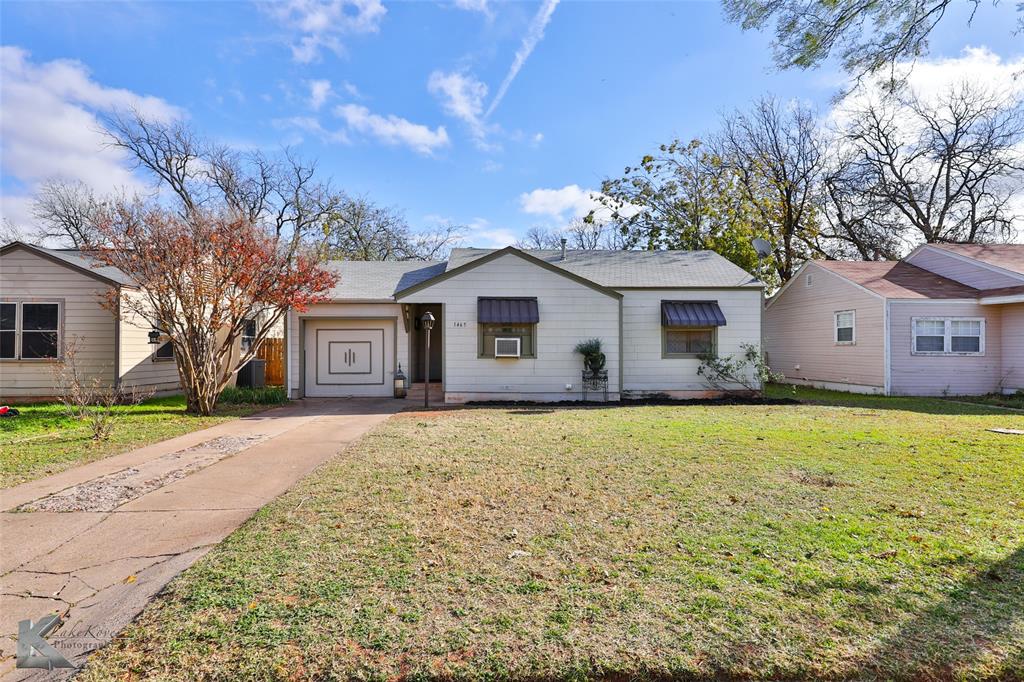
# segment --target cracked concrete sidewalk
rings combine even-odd
[[[305,401],[181,436],[0,492],[0,674],[6,679],[57,679],[61,672],[17,670],[13,659],[19,620],[36,620],[49,613],[61,613],[64,623],[46,639],[77,666],[126,626],[173,577],[185,569],[262,507],[292,486],[298,479],[408,404],[403,401],[386,399]],[[125,493],[111,510],[105,497],[91,507],[87,499],[90,487],[123,474],[141,481],[136,496]],[[32,510],[43,500],[61,498],[84,500],[71,511]],[[217,449],[225,439],[247,438],[251,444],[239,451]],[[169,460],[182,468],[180,477],[167,469]]]

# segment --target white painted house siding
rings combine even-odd
[[[401,318],[401,306],[396,303],[326,303],[312,306],[306,312],[298,313],[293,310],[289,312],[287,326],[287,382],[289,396],[293,398],[301,397],[300,389],[303,372],[300,336],[300,320],[340,319],[345,320],[382,320],[396,318],[397,335],[396,340],[397,358],[408,375],[409,339]],[[394,372],[389,368],[389,372],[385,376],[385,384],[393,385]]]
[[[744,343],[760,346],[760,324],[761,293],[759,289],[664,289],[660,290],[623,290],[623,394],[636,396],[654,393],[675,394],[681,396],[709,390],[708,384],[696,373],[700,363],[697,358],[664,358],[662,354],[662,337],[661,304],[662,300],[717,301],[728,323],[717,330],[718,352],[720,356],[741,354]]]
[[[936,248],[924,247],[910,255],[906,261],[918,267],[978,289],[992,289],[1019,286],[1024,282],[1024,276],[1015,276],[995,271],[969,259],[942,251]]]
[[[1001,313],[1002,335],[1002,388],[1004,392],[1011,393],[1018,391],[1024,391],[1024,303],[997,306]]]
[[[74,341],[80,370],[90,380],[95,377],[108,385],[114,382],[116,322],[112,313],[101,306],[101,299],[110,289],[110,285],[22,248],[15,248],[0,257],[0,299],[11,301],[61,302],[62,342],[65,349]],[[0,399],[51,396],[55,394],[54,369],[56,362],[52,360],[0,360]]]
[[[443,307],[444,335],[444,390],[447,403],[489,399],[550,401],[579,399],[582,358],[572,351],[578,342],[595,337],[601,339],[607,359],[610,400],[619,398],[619,303],[618,299],[512,254],[507,254],[401,298],[402,303],[441,303]],[[537,358],[497,359],[478,357],[477,297],[537,297],[540,319],[536,332]]]
[[[884,391],[884,322],[885,306],[884,299],[810,262],[792,282],[766,309],[764,315],[765,343],[769,364],[773,371],[781,373],[790,381],[837,389],[879,393]],[[835,312],[855,311],[855,344],[843,345],[835,343]],[[808,273],[811,277],[811,285],[807,284]]]
[[[181,392],[176,365],[173,359],[155,359],[155,352],[158,346],[150,343],[148,335],[152,328],[149,322],[132,314],[122,302],[120,328],[120,361],[119,365],[121,384],[126,387],[135,386],[150,390],[162,395]],[[140,292],[124,289],[121,297],[141,297]]]
[[[897,395],[979,395],[996,391],[1001,378],[1002,368],[1002,327],[999,306],[983,306],[971,301],[945,300],[910,301],[891,300],[890,308],[891,393]],[[916,317],[961,317],[985,319],[985,353],[978,356],[943,355],[912,355],[912,319]]]

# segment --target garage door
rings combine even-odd
[[[393,394],[394,350],[394,321],[388,320],[307,320],[305,350],[306,378],[305,395],[313,397],[388,396]]]

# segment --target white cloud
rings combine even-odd
[[[1012,61],[1006,61],[985,47],[966,47],[960,56],[917,61],[912,64],[902,64],[897,67],[897,72],[906,77],[907,86],[926,102],[933,102],[951,88],[966,83],[983,89],[994,95],[1003,96],[1024,96],[1024,55]],[[851,115],[869,102],[882,98],[882,91],[874,81],[868,81],[853,89],[830,113],[831,122],[841,126],[848,121]]]
[[[526,213],[536,215],[542,215],[563,220],[567,218],[586,216],[591,210],[599,209],[601,205],[597,198],[601,194],[593,190],[584,189],[575,184],[571,184],[559,189],[537,189],[520,195],[520,207]]]
[[[383,18],[387,11],[380,0],[281,0],[262,5],[269,15],[294,34],[290,44],[293,59],[303,64],[319,60],[322,48],[337,54],[342,54],[344,49],[342,38],[347,35],[377,32]]]
[[[482,117],[484,103],[488,90],[487,86],[467,72],[444,72],[436,69],[428,78],[428,91],[440,100],[444,112],[466,123],[477,147],[484,150],[493,150],[496,146],[487,142],[488,127]]]
[[[427,126],[415,123],[394,115],[383,116],[372,112],[364,106],[353,104],[335,106],[334,113],[346,122],[350,130],[373,136],[390,145],[404,145],[421,154],[432,154],[436,149],[449,145],[448,133],[442,125],[433,130]]]
[[[88,69],[80,62],[69,60],[33,62],[28,52],[18,47],[0,47],[0,82],[2,89],[3,107],[0,119],[0,156],[4,175],[14,179],[22,189],[18,194],[0,196],[0,214],[12,223],[24,225],[31,222],[30,207],[32,193],[42,181],[53,179],[82,182],[102,194],[123,190],[140,191],[146,187],[132,173],[123,152],[106,147],[99,118],[101,114],[134,108],[149,118],[168,120],[185,116],[183,111],[156,97],[140,95],[129,90],[106,87],[92,79]]]
[[[323,105],[332,93],[332,88],[329,80],[322,79],[306,81],[310,89],[309,105],[314,111],[318,111]]]
[[[520,195],[520,206],[522,211],[528,214],[546,216],[565,225],[572,219],[585,217],[593,211],[595,220],[601,222],[609,220],[613,213],[599,201],[603,195],[598,191],[582,188],[574,183],[558,189],[537,189]],[[634,215],[642,209],[631,205],[625,205],[618,208],[618,213],[625,217]]]
[[[317,118],[310,116],[294,116],[292,117],[273,120],[273,125],[280,129],[300,131],[314,135],[324,142],[346,144],[350,143],[350,139],[344,130],[331,131],[324,128]]]
[[[486,159],[482,167],[483,172],[490,173],[494,173],[499,171],[503,169],[503,164],[492,159]]]
[[[544,32],[559,1],[560,0],[543,0],[541,7],[535,15],[519,48],[515,54],[513,62],[508,72],[499,87],[495,96],[486,112],[485,117],[489,117],[501,102],[511,84],[536,46],[544,36]]]
[[[491,16],[491,9],[488,0],[454,0],[454,5],[456,8],[468,11],[472,11],[479,12],[489,17]]]
[[[342,89],[351,97],[354,99],[364,99],[363,95],[355,85],[347,81],[343,81],[341,85]]]
[[[501,248],[512,244],[517,241],[518,237],[513,231],[503,228],[493,227],[488,220],[481,218],[476,218],[467,225],[466,243],[473,247],[490,248]]]

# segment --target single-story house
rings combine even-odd
[[[152,328],[147,322],[117,315],[100,304],[113,290],[118,298],[140,295],[139,290],[124,273],[112,267],[99,267],[79,251],[46,248],[13,241],[0,248],[0,401],[14,402],[27,398],[53,397],[56,393],[54,365],[63,361],[67,349],[73,344],[79,371],[88,380],[97,379],[105,385],[135,386],[161,394],[177,392],[180,388],[177,371],[169,343],[151,344],[148,336]]]
[[[525,250],[509,247],[501,249],[455,249],[444,262],[330,262],[340,278],[328,301],[289,314],[286,327],[287,381],[290,397],[392,396],[397,369],[422,390],[429,364],[429,377],[447,404],[481,400],[561,401],[582,399],[583,360],[573,350],[580,341],[599,338],[606,356],[607,387],[588,386],[588,399],[609,399],[656,394],[690,398],[708,394],[708,384],[697,374],[700,353],[712,350],[721,356],[739,354],[746,343],[760,346],[763,285],[748,273],[711,251],[649,251]],[[434,317],[428,361],[423,315],[429,311]]]
[[[920,246],[902,260],[873,262],[809,261],[766,303],[764,323],[765,348],[770,366],[791,382],[841,390],[892,395],[971,395],[1024,390],[1024,244],[976,245],[930,244]]]

